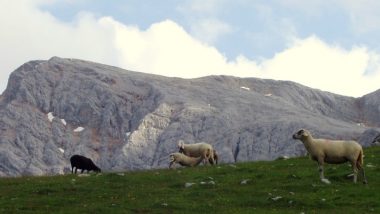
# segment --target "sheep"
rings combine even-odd
[[[324,171],[323,167],[324,163],[335,164],[339,164],[344,163],[348,161],[350,162],[354,173],[354,183],[358,182],[357,181],[357,174],[359,169],[363,178],[363,183],[366,184],[367,182],[363,166],[363,156],[364,158],[363,150],[360,144],[355,141],[342,141],[322,139],[314,139],[308,130],[301,129],[293,135],[293,139],[302,141],[306,149],[310,155],[313,160],[318,162],[320,177],[321,181],[329,181],[324,178]]]
[[[206,165],[208,161],[212,165],[216,163],[214,157],[218,158],[218,156],[215,151],[214,153],[213,147],[209,144],[203,142],[199,143],[191,144],[185,144],[181,139],[178,144],[179,152],[185,154],[186,156],[193,157],[199,157],[199,156],[203,157],[204,163]]]
[[[81,169],[81,174],[85,170],[89,171],[88,172],[92,170],[96,172],[101,172],[101,169],[94,164],[92,160],[86,157],[79,155],[74,155],[70,158],[71,166],[71,172],[74,173],[74,167],[75,169],[75,174],[77,173],[77,169]]]
[[[187,156],[184,154],[177,152],[169,155],[170,159],[170,161],[169,168],[171,169],[174,164],[177,163],[183,166],[193,167],[198,165],[203,161],[203,157],[202,156],[196,157],[191,157]]]

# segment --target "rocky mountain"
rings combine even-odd
[[[291,135],[300,128],[308,128],[315,136],[339,139],[357,139],[366,147],[380,131],[380,90],[359,98],[346,97],[306,87],[293,82],[223,76],[211,76],[194,79],[171,78],[129,71],[114,67],[86,61],[53,57],[47,61],[32,61],[24,64],[11,74],[7,88],[0,99],[0,176],[61,174],[69,171],[69,158],[74,154],[80,154],[91,158],[104,171],[120,171],[168,167],[168,154],[177,150],[177,142],[181,139],[188,143],[204,141],[213,145],[220,155],[221,162],[229,162],[263,160],[272,160],[282,156],[297,156],[306,154],[302,143],[292,140]]]

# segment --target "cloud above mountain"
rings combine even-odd
[[[364,46],[355,46],[349,49],[340,46],[336,44],[329,44],[314,34],[300,39],[296,35],[287,42],[286,47],[269,58],[250,59],[242,54],[233,59],[228,58],[212,44],[217,40],[220,34],[228,34],[234,28],[216,19],[208,19],[193,28],[194,32],[188,32],[179,24],[170,19],[158,21],[144,30],[135,25],[127,25],[110,16],[104,16],[98,17],[90,12],[81,12],[70,22],[62,21],[48,12],[40,9],[39,5],[47,2],[41,1],[8,1],[0,0],[4,6],[0,7],[0,25],[3,29],[0,38],[1,47],[0,54],[2,61],[0,65],[1,72],[0,90],[4,90],[8,75],[18,66],[27,61],[37,59],[47,59],[53,56],[84,59],[121,67],[125,69],[168,76],[191,78],[209,75],[230,75],[244,77],[255,77],[294,81],[312,87],[344,95],[355,96],[360,96],[375,90],[379,88],[380,76],[380,55]],[[208,42],[199,38],[209,33]],[[214,24],[214,28],[208,27]]]

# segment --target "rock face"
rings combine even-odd
[[[379,133],[380,121],[380,91],[358,98],[345,97],[309,88],[292,82],[221,76],[211,76],[195,79],[170,78],[123,70],[118,68],[85,61],[53,57],[47,61],[34,61],[26,63],[11,74],[7,88],[0,100],[0,176],[41,175],[67,173],[70,167],[69,159],[74,153],[89,157],[104,171],[113,171],[158,168],[167,167],[169,162],[168,155],[177,150],[177,142],[181,139],[188,143],[204,141],[213,145],[219,153],[221,162],[228,162],[262,160],[271,160],[283,156],[297,156],[306,154],[301,142],[294,141],[290,136],[300,128],[307,128],[317,137],[340,139],[357,139],[365,146],[369,146],[372,139]]]

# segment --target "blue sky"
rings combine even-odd
[[[52,56],[86,59],[138,71],[163,75],[190,78],[213,74],[265,78],[294,81],[315,88],[349,96],[361,96],[380,88],[380,43],[376,41],[380,36],[380,14],[380,1],[372,0],[334,0],[330,1],[316,0],[305,1],[301,0],[166,0],[159,1],[155,0],[116,0],[112,1],[90,0],[20,0],[16,2],[0,0],[0,26],[5,33],[0,34],[0,55],[6,62],[0,68],[3,72],[1,77],[0,90],[4,90],[9,73],[26,61],[36,59],[48,59]]]
[[[289,1],[259,0],[255,1],[243,0],[196,1],[176,0],[147,0],[143,1],[131,0],[102,1],[98,0],[80,0],[78,1],[59,1],[53,4],[42,5],[41,9],[48,11],[61,20],[68,22],[75,20],[77,14],[86,11],[93,13],[95,17],[109,16],[127,25],[135,25],[144,31],[155,23],[169,19],[179,24],[188,32],[197,38],[215,46],[230,58],[243,54],[248,57],[258,58],[263,57],[272,57],[275,53],[284,49],[290,36],[305,38],[313,34],[329,43],[338,45],[348,49],[356,45],[364,45],[380,52],[380,44],[377,40],[380,36],[380,27],[365,29],[366,24],[361,25],[353,16],[363,16],[347,8],[343,3],[339,4],[332,1],[312,1],[303,5],[302,1]],[[209,40],[195,30],[194,25],[205,20],[216,20],[229,26],[230,30],[221,34],[214,40]],[[240,41],[238,44],[231,41]]]

